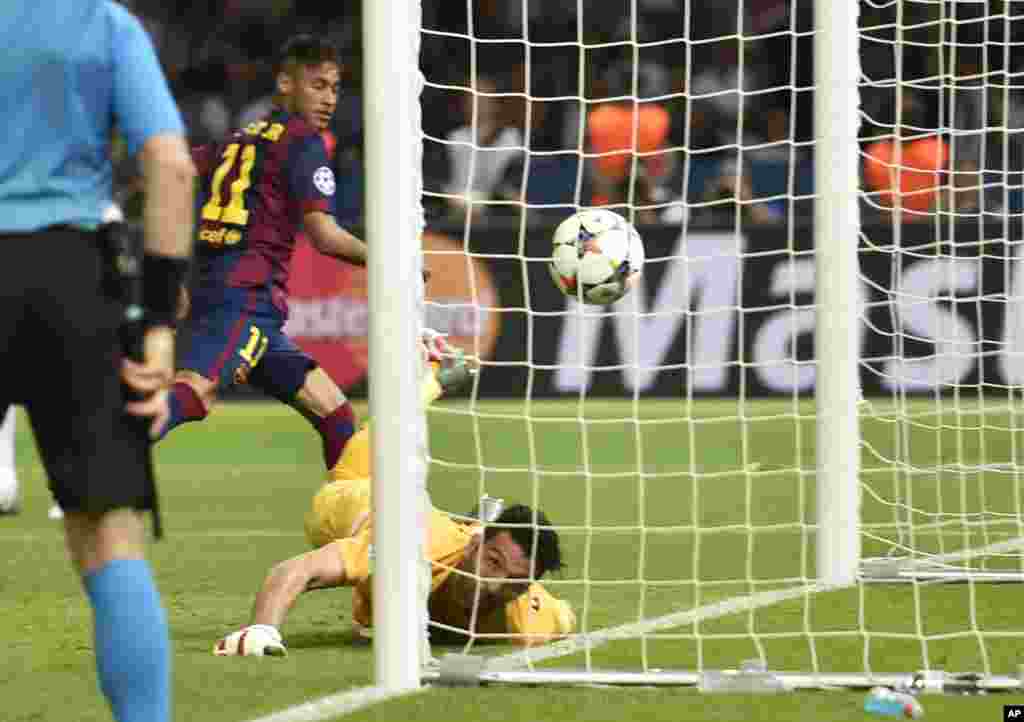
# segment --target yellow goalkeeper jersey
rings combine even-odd
[[[372,522],[368,515],[371,483],[366,479],[352,479],[327,483],[314,500],[313,510],[307,518],[307,534],[316,546],[338,540],[348,578],[354,581],[353,598],[353,618],[359,625],[372,626],[372,578],[371,574]],[[492,635],[526,645],[542,643],[575,631],[575,618],[569,604],[552,596],[541,584],[533,582],[526,592],[504,606],[478,619],[475,632],[482,635]],[[464,608],[452,585],[445,584],[454,570],[463,560],[466,548],[474,534],[481,533],[480,525],[460,523],[437,509],[429,514],[428,555],[432,563],[432,590],[429,602],[430,617],[433,621],[457,630],[468,630],[472,610]],[[365,518],[353,536],[346,536],[353,520]]]

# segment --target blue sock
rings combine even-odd
[[[170,718],[170,648],[166,618],[148,563],[143,560],[114,560],[85,577],[85,586],[94,610],[94,629],[96,664],[101,687],[118,722],[167,722]]]

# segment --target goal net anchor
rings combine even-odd
[[[860,578],[862,582],[883,583],[901,583],[922,582],[949,583],[1024,583],[1024,572],[1004,571],[986,571],[951,565],[925,559],[903,558],[894,557],[863,560],[860,569]]]
[[[914,582],[959,583],[973,582],[978,583],[1024,583],[1024,570],[988,570],[964,565],[974,559],[998,555],[1012,554],[1018,558],[1024,545],[1024,538],[1015,538],[986,546],[980,549],[955,552],[929,557],[892,556],[863,559],[859,567],[859,580],[866,583],[905,583]]]
[[[705,670],[701,672],[660,670],[632,671],[563,668],[546,670],[488,670],[486,657],[460,654],[449,654],[440,659],[440,665],[436,670],[424,672],[422,683],[440,686],[485,686],[489,685],[647,687],[693,687],[702,693],[776,694],[785,692],[839,690],[865,691],[878,686],[919,694],[982,695],[1000,693],[1020,693],[1024,687],[1021,677],[972,673],[950,673],[940,670],[928,670],[911,673],[825,673],[781,672],[767,670],[759,661],[745,662],[741,669]]]

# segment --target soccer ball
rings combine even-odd
[[[645,260],[644,244],[635,228],[621,215],[606,209],[586,209],[578,212],[561,222],[554,232],[552,253],[548,266],[555,284],[567,296],[593,305],[608,305],[624,297],[636,283]]]

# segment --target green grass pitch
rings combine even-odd
[[[538,505],[561,527],[568,570],[550,581],[555,594],[570,598],[587,629],[627,625],[742,595],[800,585],[813,574],[814,452],[813,405],[759,400],[740,406],[734,401],[620,402],[569,400],[537,403],[485,402],[470,410],[466,401],[441,403],[430,414],[432,456],[430,490],[436,506],[465,513],[481,492]],[[323,475],[319,440],[299,416],[277,404],[247,403],[221,406],[206,422],[181,428],[157,449],[157,460],[167,538],[150,549],[170,621],[174,653],[175,719],[190,722],[241,722],[317,697],[372,683],[373,652],[349,633],[349,591],[314,592],[299,600],[283,630],[291,654],[286,659],[216,658],[210,652],[216,639],[246,622],[254,593],[270,564],[305,550],[301,519]],[[933,667],[1014,675],[1023,659],[1020,585],[939,585],[879,585],[819,595],[661,631],[653,638],[612,643],[592,651],[592,664],[609,669],[732,667],[763,652],[774,669],[839,671],[912,671],[922,668],[925,654]],[[967,516],[982,509],[1013,515],[1021,501],[1020,479],[999,470],[979,471],[952,465],[1020,462],[1019,418],[945,406],[942,415],[924,415],[920,404],[910,425],[865,418],[864,480],[875,493],[864,495],[864,519],[873,525],[864,545],[867,556],[885,554],[894,539],[930,552],[956,553],[1021,535],[1011,518]],[[1,518],[0,636],[4,641],[0,686],[4,721],[110,719],[95,683],[89,610],[64,553],[59,524],[45,518],[49,499],[24,417],[17,438],[24,501],[21,515]],[[375,720],[862,720],[862,695],[844,692],[803,693],[778,697],[702,696],[689,689],[502,688],[436,690],[364,709],[348,719]],[[926,718],[934,720],[1001,719],[1001,707],[1018,697],[925,697]],[[942,473],[895,472],[884,460],[899,449],[907,450],[918,468],[947,465]],[[580,667],[586,660],[579,655],[550,661],[551,666]],[[911,515],[919,531],[911,539],[897,526]],[[486,645],[474,651],[504,655],[506,645]],[[1012,560],[989,557],[988,568],[1005,568]]]

